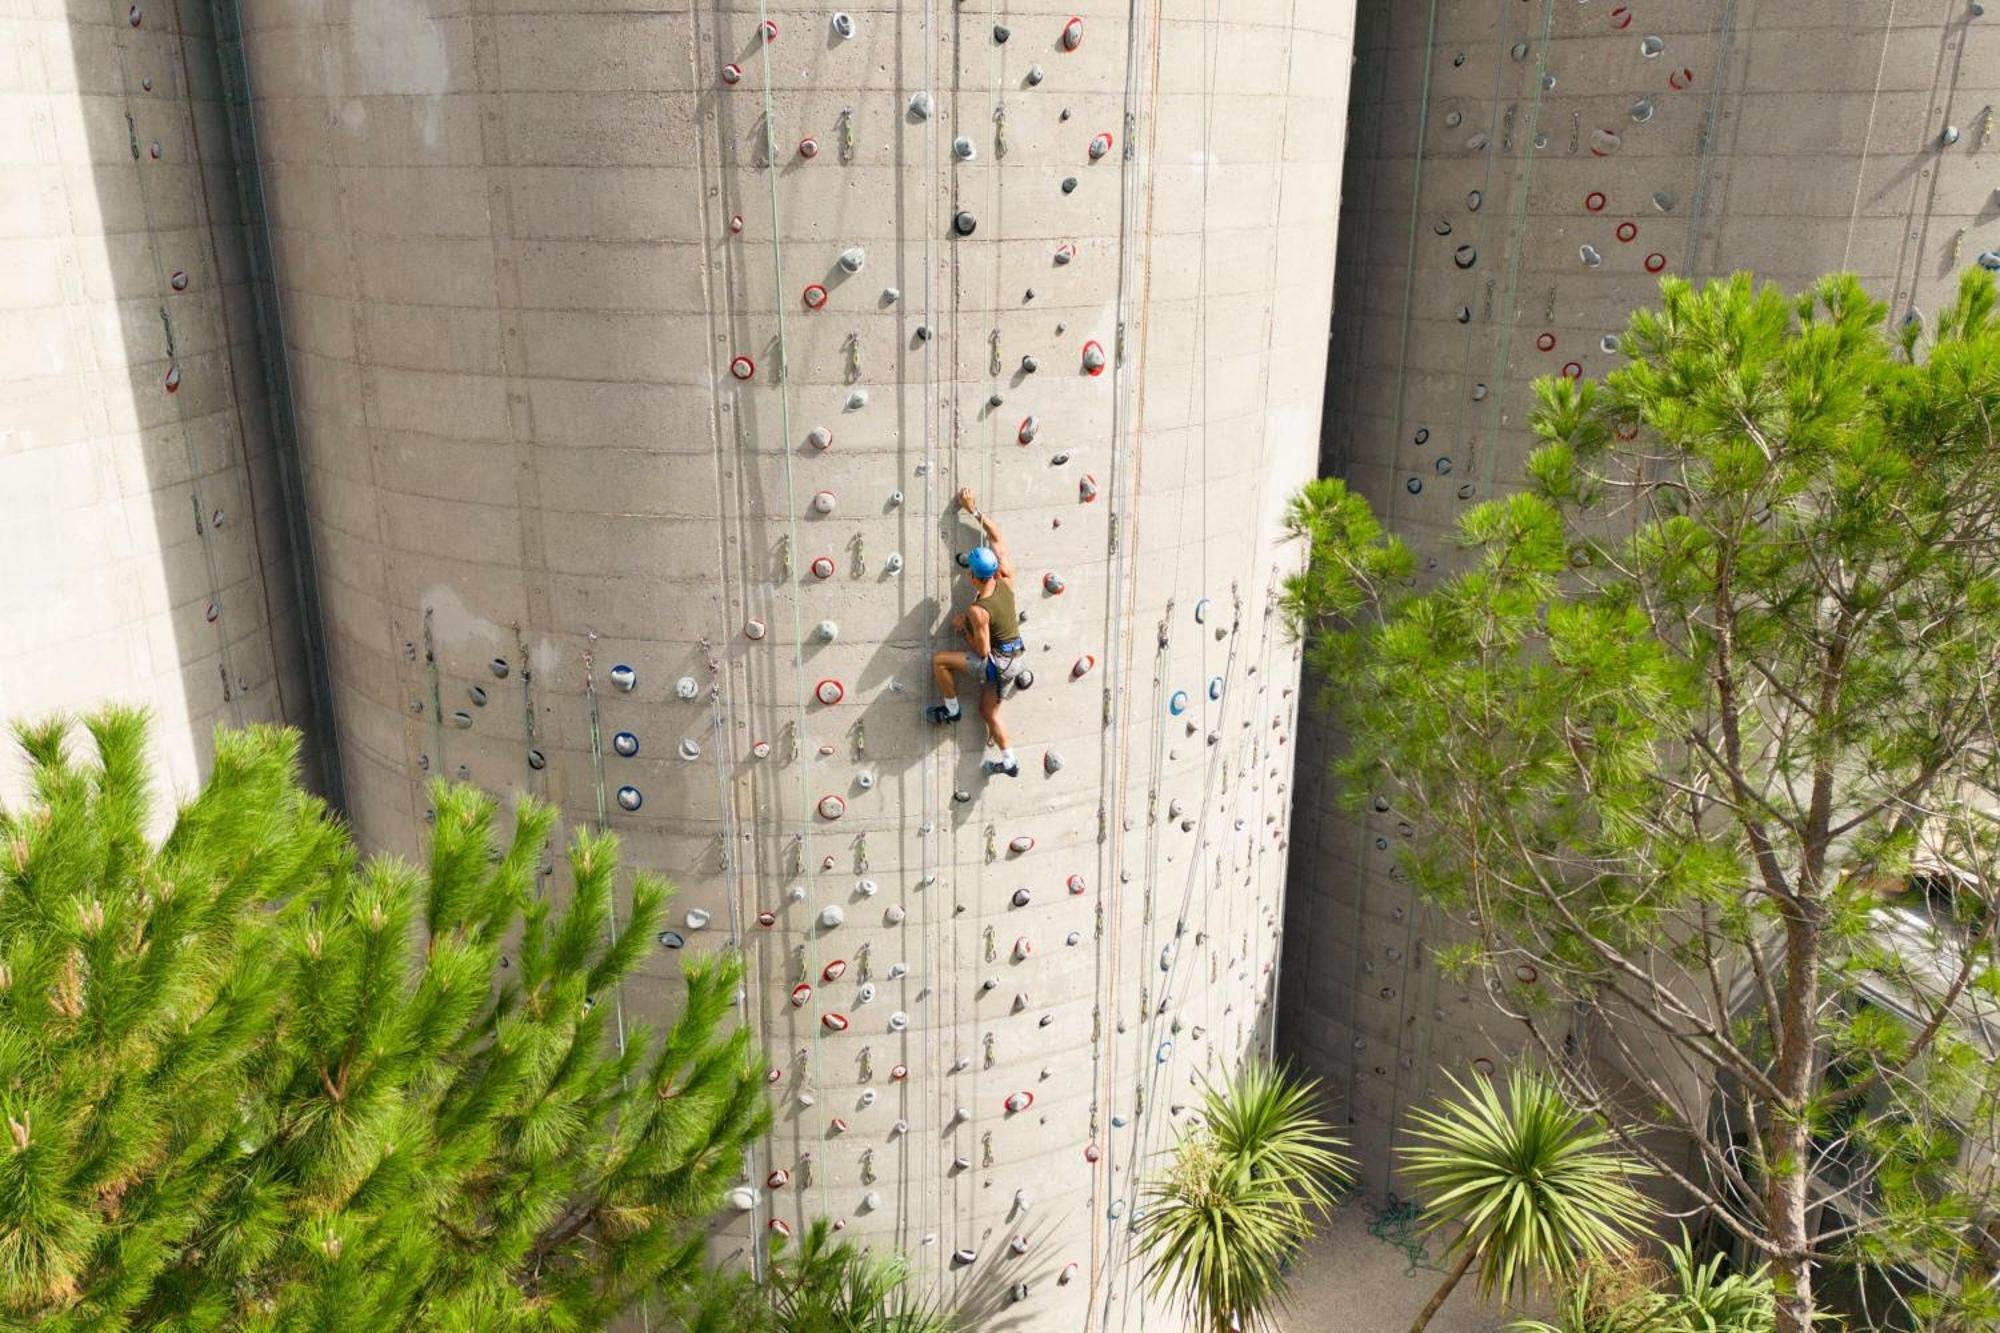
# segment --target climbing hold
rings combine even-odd
[[[1564,377],[1574,381],[1580,379],[1583,373],[1580,363],[1571,360],[1563,366],[1561,373]]]
[[[1602,262],[1602,257],[1599,251],[1592,245],[1587,243],[1579,246],[1579,258],[1586,267],[1593,268],[1601,266]]]
[[[746,622],[743,632],[746,638],[754,641],[765,639],[767,632],[765,623],[757,619],[752,619]]]
[[[814,558],[809,565],[810,572],[817,578],[824,580],[832,577],[835,571],[835,564],[831,557],[822,555]]]
[[[1208,696],[1210,700],[1220,700],[1223,688],[1223,678],[1219,675],[1211,678],[1208,687]]]
[[[1079,482],[1079,497],[1081,502],[1088,503],[1092,502],[1098,497],[1098,487],[1093,474],[1086,474]]]
[[[527,761],[530,768],[536,771],[542,771],[546,766],[546,755],[538,748],[530,748],[527,753]]]
[[[1076,176],[1067,176],[1062,181],[1060,187],[1062,193],[1067,194],[1074,192],[1080,182]]]
[[[1005,44],[1011,36],[1011,30],[1003,25],[995,24],[993,28],[993,37],[995,42],[999,44]]]
[[[817,810],[821,818],[831,821],[839,819],[845,812],[846,806],[844,798],[835,793],[830,793],[821,797],[817,805]]]
[[[733,377],[740,381],[748,380],[755,374],[755,362],[747,355],[737,355],[730,361],[730,372]]]
[[[1058,1285],[1068,1285],[1074,1278],[1078,1271],[1078,1263],[1070,1262],[1061,1269],[1057,1279]]]
[[[899,903],[889,905],[885,910],[884,917],[886,922],[891,925],[900,924],[906,918],[906,909]]]
[[[1650,34],[1642,37],[1640,52],[1643,58],[1651,59],[1656,57],[1664,51],[1664,41],[1660,36]]]
[[[848,1125],[845,1119],[840,1117],[833,1117],[830,1121],[829,1132],[833,1134],[841,1134],[846,1132]],[[843,1224],[837,1221],[834,1225],[837,1229]]]
[[[1073,52],[1081,46],[1083,39],[1083,20],[1079,17],[1070,17],[1061,31],[1060,44],[1062,49],[1067,52]]]
[[[829,929],[837,927],[844,922],[844,909],[837,904],[830,904],[819,912],[818,922],[821,927]]]
[[[1556,345],[1555,335],[1551,332],[1543,332],[1537,336],[1536,345],[1539,350],[1546,352],[1553,350]]]
[[[960,1248],[954,1252],[952,1258],[955,1265],[966,1266],[975,1262],[977,1258],[977,1252],[970,1248]]]
[[[973,141],[970,137],[961,135],[956,137],[953,142],[953,153],[959,160],[966,161],[972,160],[976,155],[976,148]]]
[[[635,787],[627,785],[619,788],[616,794],[616,800],[620,807],[629,812],[638,810],[643,803],[643,794]]]
[[[1032,954],[1032,942],[1025,936],[1020,936],[1014,941],[1012,952],[1013,959],[1017,962],[1025,961]]]
[[[815,493],[811,503],[815,512],[822,514],[829,514],[834,511],[836,504],[835,495],[830,491],[822,490]]]
[[[169,281],[171,288],[175,291],[185,291],[189,284],[189,276],[185,271],[177,270],[171,274]]]
[[[1471,268],[1477,263],[1478,253],[1476,246],[1469,244],[1463,244],[1456,248],[1453,256],[1455,265],[1462,270],[1467,270]]]
[[[1094,376],[1100,376],[1107,362],[1102,346],[1095,340],[1088,340],[1084,345],[1082,353],[1082,364],[1085,371]]]
[[[1101,132],[1092,138],[1088,147],[1088,155],[1091,160],[1098,160],[1107,155],[1113,145],[1113,136],[1107,132]]]
[[[730,229],[733,234],[740,234],[744,228],[744,219],[739,215],[733,215],[730,220]]]
[[[1645,270],[1649,273],[1656,274],[1662,271],[1666,265],[1666,257],[1662,253],[1654,252],[1647,255],[1644,262]]]
[[[1619,5],[1612,8],[1608,16],[1610,22],[1613,27],[1621,30],[1627,28],[1632,21],[1633,15],[1630,8],[1624,5]]]
[[[843,11],[836,11],[831,19],[831,25],[834,35],[843,40],[853,38],[855,31],[855,22],[851,15]]]
[[[790,1181],[790,1173],[783,1168],[774,1169],[767,1175],[766,1187],[774,1190],[784,1188]]]
[[[1065,589],[1066,584],[1059,574],[1052,571],[1045,573],[1042,583],[1046,593],[1052,595],[1061,595]]]
[[[1038,422],[1035,416],[1031,415],[1022,420],[1017,430],[1017,441],[1020,445],[1025,446],[1033,442],[1038,432]]]
[[[1100,1161],[1102,1155],[1101,1150],[1094,1142],[1086,1145],[1083,1155],[1086,1161],[1094,1164]]]
[[[756,1196],[754,1190],[748,1186],[738,1186],[728,1191],[726,1198],[729,1203],[740,1211],[751,1211],[756,1206]]]
[[[1189,696],[1185,690],[1176,690],[1170,697],[1168,704],[1170,713],[1176,716],[1183,714],[1189,705]]]
[[[1171,1054],[1172,1046],[1171,1040],[1162,1040],[1156,1049],[1156,1063],[1166,1063]]]
[[[871,1190],[864,1193],[861,1200],[861,1204],[863,1211],[871,1212],[879,1210],[881,1206],[881,1200],[879,1192]]]
[[[751,750],[753,757],[761,759],[769,756],[772,748],[770,742],[761,740],[753,743]]]
[[[1045,72],[1041,66],[1037,64],[1030,67],[1025,77],[1026,83],[1030,86],[1037,86],[1045,80]]]
[[[1063,768],[1065,761],[1062,755],[1058,751],[1050,750],[1044,753],[1043,761],[1045,773],[1054,774]]]
[[[1622,148],[1622,140],[1617,131],[1606,128],[1598,128],[1591,133],[1590,148],[1593,156],[1604,157],[1614,155]]]
[[[663,946],[672,949],[679,949],[685,946],[685,938],[680,934],[672,930],[662,930],[656,934],[656,941]]]
[[[816,138],[809,136],[800,140],[797,151],[800,157],[808,159],[816,158],[819,151],[819,146]]]
[[[1194,618],[1198,624],[1206,622],[1211,604],[1210,598],[1203,597],[1196,602],[1193,612]]]
[[[1010,853],[1018,855],[1031,851],[1036,842],[1032,836],[1023,834],[1016,836],[1010,840],[1008,849]]]
[[[1086,890],[1086,882],[1082,874],[1072,874],[1067,881],[1068,890],[1073,895],[1082,895]]]
[[[975,231],[977,224],[976,218],[970,211],[962,210],[955,214],[953,225],[955,233],[960,236],[969,236]]]
[[[1078,679],[1085,675],[1095,667],[1097,661],[1093,655],[1086,654],[1078,658],[1072,666],[1071,679]]]
[[[849,1026],[849,1020],[843,1015],[836,1012],[829,1012],[822,1015],[821,1021],[823,1027],[829,1031],[838,1032],[847,1030]]]
[[[824,285],[817,283],[811,283],[804,288],[802,299],[806,308],[810,310],[818,310],[826,304],[828,297],[828,291]]]
[[[176,365],[170,367],[165,376],[163,382],[165,390],[169,395],[177,392],[183,378],[181,369]]]
[[[811,985],[801,982],[793,986],[790,995],[791,1004],[795,1007],[803,1007],[808,1001],[813,993]]]
[[[1607,201],[1606,195],[1600,191],[1592,191],[1585,197],[1584,206],[1588,212],[1595,213],[1601,212],[1605,208]]]
[[[1977,262],[1981,268],[1991,271],[2000,271],[2000,250],[1989,250],[1981,253],[1977,258]]]
[[[1039,368],[1038,360],[1031,354],[1026,354],[1021,358],[1020,367],[1023,374],[1034,374]]]
[[[1031,890],[1024,886],[1015,890],[1011,898],[1013,905],[1018,908],[1028,906],[1031,900]]]
[[[1629,243],[1635,239],[1638,231],[1636,223],[1628,220],[1619,222],[1615,233],[1618,240],[1622,243]]]
[[[721,72],[722,81],[728,85],[735,85],[743,78],[743,69],[735,63],[728,63],[723,66]]]
[[[676,694],[681,700],[694,700],[699,693],[699,685],[693,676],[683,676],[676,681]]]
[[[1058,246],[1054,252],[1053,259],[1057,265],[1067,265],[1075,259],[1077,251],[1075,245],[1069,242],[1064,242]]]
[[[634,733],[627,731],[618,731],[613,738],[613,749],[620,756],[629,758],[637,755],[640,750],[640,742]]]
[[[1670,74],[1668,81],[1671,88],[1675,90],[1685,90],[1691,86],[1694,79],[1694,72],[1691,68],[1683,67]],[[1956,128],[1947,127],[1954,137],[1945,142],[1949,143],[1956,143]]]
[[[1645,123],[1650,121],[1655,113],[1656,105],[1651,96],[1639,99],[1632,104],[1629,110],[1630,119],[1636,123]]]
[[[818,622],[815,629],[816,638],[822,642],[833,642],[837,636],[838,628],[835,621],[829,619]]]
[[[932,113],[934,106],[933,98],[928,91],[918,91],[911,96],[908,105],[909,114],[919,120],[927,119]]]
[[[844,959],[834,959],[825,965],[822,970],[822,980],[828,982],[839,980],[845,973],[848,965]]]

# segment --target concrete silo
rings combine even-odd
[[[408,851],[421,839],[430,776],[537,794],[622,835],[630,860],[671,874],[683,890],[645,981],[620,998],[629,1019],[669,1002],[679,953],[740,941],[753,967],[743,1012],[770,1049],[780,1128],[754,1158],[729,1250],[821,1213],[904,1251],[988,1327],[1125,1327],[1136,1306],[1129,1226],[1142,1162],[1170,1139],[1198,1072],[1218,1072],[1268,1034],[1286,845],[1297,654],[1271,612],[1272,589],[1297,557],[1280,542],[1281,510],[1316,456],[1350,48],[1349,4],[1237,3],[817,6],[245,0],[242,9],[352,817],[367,843]],[[983,777],[980,722],[928,729],[920,715],[973,529],[950,508],[957,487],[971,485],[1012,546],[1035,685],[1007,705],[1023,775]]]
[[[1515,486],[1530,442],[1524,426],[1532,379],[1543,374],[1601,374],[1617,362],[1611,341],[1665,273],[1704,277],[1743,269],[1796,290],[1826,271],[1854,270],[1902,321],[1947,302],[1960,271],[2000,245],[1991,163],[2000,21],[1961,0],[1832,0],[1808,6],[1771,0],[1519,0],[1503,4],[1362,2],[1357,22],[1357,68],[1322,471],[1355,484],[1433,570],[1448,560],[1450,527],[1466,506]],[[1389,1189],[1392,1126],[1442,1085],[1437,1075],[1500,1057],[1517,1039],[1480,996],[1426,966],[1448,927],[1398,883],[1397,854],[1410,829],[1394,813],[1342,815],[1324,771],[1332,738],[1309,726],[1300,749],[1301,821],[1288,914],[1284,1041],[1346,1097],[1370,1190]]]
[[[301,585],[287,522],[288,485],[274,433],[218,66],[203,7],[74,1],[1,16],[0,151],[8,186],[0,200],[0,331],[0,715],[19,720],[117,699],[151,708],[160,780],[185,792],[204,773],[215,726],[286,720],[313,728],[314,702],[302,628]],[[0,762],[0,799],[16,794],[13,755]]]

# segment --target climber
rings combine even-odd
[[[1019,777],[1019,767],[1000,716],[1001,701],[1033,679],[1022,669],[1025,655],[1008,551],[993,521],[982,513],[970,488],[960,489],[956,503],[980,525],[986,542],[971,551],[966,560],[969,581],[976,593],[969,609],[953,617],[952,626],[963,634],[971,651],[938,651],[933,658],[933,676],[944,701],[928,708],[928,717],[937,724],[955,723],[961,716],[956,677],[961,672],[981,681],[980,713],[999,756],[983,765],[987,772]]]

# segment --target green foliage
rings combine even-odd
[[[810,1224],[794,1254],[783,1243],[774,1248],[767,1296],[776,1333],[950,1333],[959,1325],[937,1301],[911,1292],[909,1263],[902,1256],[877,1254],[844,1241],[836,1243],[828,1220],[821,1218]]]
[[[1721,1255],[1698,1261],[1686,1232],[1668,1251],[1666,1269],[1648,1261],[1634,1263],[1629,1256],[1586,1265],[1560,1293],[1555,1321],[1525,1320],[1513,1324],[1509,1333],[1770,1333],[1775,1322],[1773,1288],[1767,1267],[1748,1274],[1725,1272]]]
[[[1476,924],[1465,954],[1582,1103],[1611,1110],[1616,1130],[1773,1267],[1781,1330],[1801,1333],[1813,1315],[1812,1267],[1836,1252],[1873,1264],[1921,1264],[1946,1287],[1986,1271],[1981,1228],[1996,1211],[1991,1173],[1960,1147],[1966,1127],[1994,1123],[2000,1089],[1975,1013],[2000,987],[1994,932],[2000,924],[2000,748],[1992,743],[2000,638],[2000,478],[1992,423],[2000,416],[2000,322],[1993,278],[1974,271],[1925,338],[1885,333],[1886,310],[1849,277],[1828,277],[1795,301],[1742,276],[1701,286],[1666,280],[1659,310],[1635,313],[1620,345],[1627,361],[1599,382],[1538,381],[1526,490],[1470,508],[1459,521],[1459,566],[1418,587],[1409,554],[1339,482],[1316,482],[1294,505],[1293,528],[1312,545],[1309,568],[1288,587],[1288,606],[1352,745],[1341,766],[1349,799],[1382,799],[1418,829],[1407,868],[1419,891]],[[1847,1181],[1852,1223],[1808,1235],[1809,1179]]]
[[[1650,1172],[1615,1149],[1615,1139],[1597,1118],[1570,1105],[1555,1082],[1521,1067],[1509,1072],[1505,1099],[1491,1080],[1477,1074],[1470,1086],[1452,1079],[1459,1096],[1436,1110],[1412,1108],[1406,1143],[1399,1149],[1405,1176],[1424,1203],[1430,1232],[1456,1227],[1446,1251],[1472,1261],[1483,1294],[1505,1301],[1534,1287],[1573,1275],[1586,1260],[1614,1252],[1628,1235],[1646,1228],[1652,1209],[1630,1182]],[[1448,1274],[1447,1287],[1464,1271],[1462,1266]]]
[[[1139,1238],[1153,1290],[1183,1305],[1199,1327],[1219,1333],[1234,1326],[1247,1330],[1269,1327],[1286,1294],[1282,1264],[1313,1234],[1313,1217],[1331,1207],[1335,1190],[1350,1179],[1351,1163],[1339,1153],[1340,1143],[1317,1110],[1318,1084],[1250,1059],[1224,1085],[1204,1087],[1201,1125],[1177,1144],[1169,1169],[1145,1185]]]
[[[32,768],[32,803],[0,815],[0,1104],[12,1141],[0,1144],[0,1308],[41,1328],[575,1329],[600,1327],[652,1290],[683,1288],[702,1274],[703,1220],[741,1169],[741,1147],[769,1121],[746,1031],[724,1032],[741,965],[720,955],[688,964],[684,1012],[664,1033],[612,1031],[610,993],[636,966],[669,890],[642,874],[617,941],[605,930],[617,866],[613,839],[580,833],[569,856],[575,891],[560,909],[534,892],[553,812],[524,803],[505,841],[495,834],[493,802],[472,789],[440,787],[429,869],[356,860],[346,833],[295,783],[296,737],[267,728],[219,736],[214,774],[157,849],[148,844],[143,719],[115,710],[91,721],[96,764],[72,757],[60,723],[20,731]]]

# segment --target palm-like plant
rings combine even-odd
[[[1185,1306],[1199,1328],[1220,1333],[1237,1326],[1249,1331],[1269,1326],[1285,1295],[1284,1261],[1313,1234],[1312,1217],[1330,1208],[1336,1190],[1350,1178],[1351,1163],[1338,1151],[1342,1145],[1317,1110],[1318,1084],[1252,1059],[1224,1084],[1204,1087],[1202,1124],[1177,1145],[1167,1172],[1147,1183],[1139,1236],[1153,1290]]]
[[[1440,1287],[1413,1322],[1410,1333],[1421,1333],[1468,1270],[1477,1264],[1481,1294],[1503,1300],[1540,1282],[1553,1283],[1575,1275],[1584,1261],[1610,1252],[1647,1222],[1650,1206],[1629,1182],[1645,1168],[1611,1148],[1611,1136],[1596,1117],[1569,1104],[1552,1080],[1518,1067],[1509,1074],[1505,1101],[1491,1080],[1477,1075],[1472,1086],[1451,1079],[1460,1096],[1437,1111],[1414,1109],[1410,1144],[1401,1150],[1406,1175],[1427,1203],[1430,1232],[1458,1224],[1446,1252],[1458,1252]]]
[[[799,1241],[796,1253],[775,1252],[768,1295],[777,1333],[950,1333],[957,1326],[954,1318],[936,1301],[909,1289],[910,1266],[903,1256],[862,1249],[846,1241],[835,1242],[829,1222],[824,1218],[813,1221]]]
[[[1634,1264],[1585,1265],[1566,1286],[1559,1300],[1553,1322],[1522,1320],[1510,1326],[1510,1333],[1771,1333],[1775,1322],[1773,1287],[1767,1266],[1748,1274],[1724,1272],[1720,1254],[1703,1263],[1695,1258],[1691,1241],[1683,1230],[1681,1241],[1668,1249],[1666,1266],[1643,1260],[1644,1278],[1635,1291],[1628,1280],[1635,1270]]]

